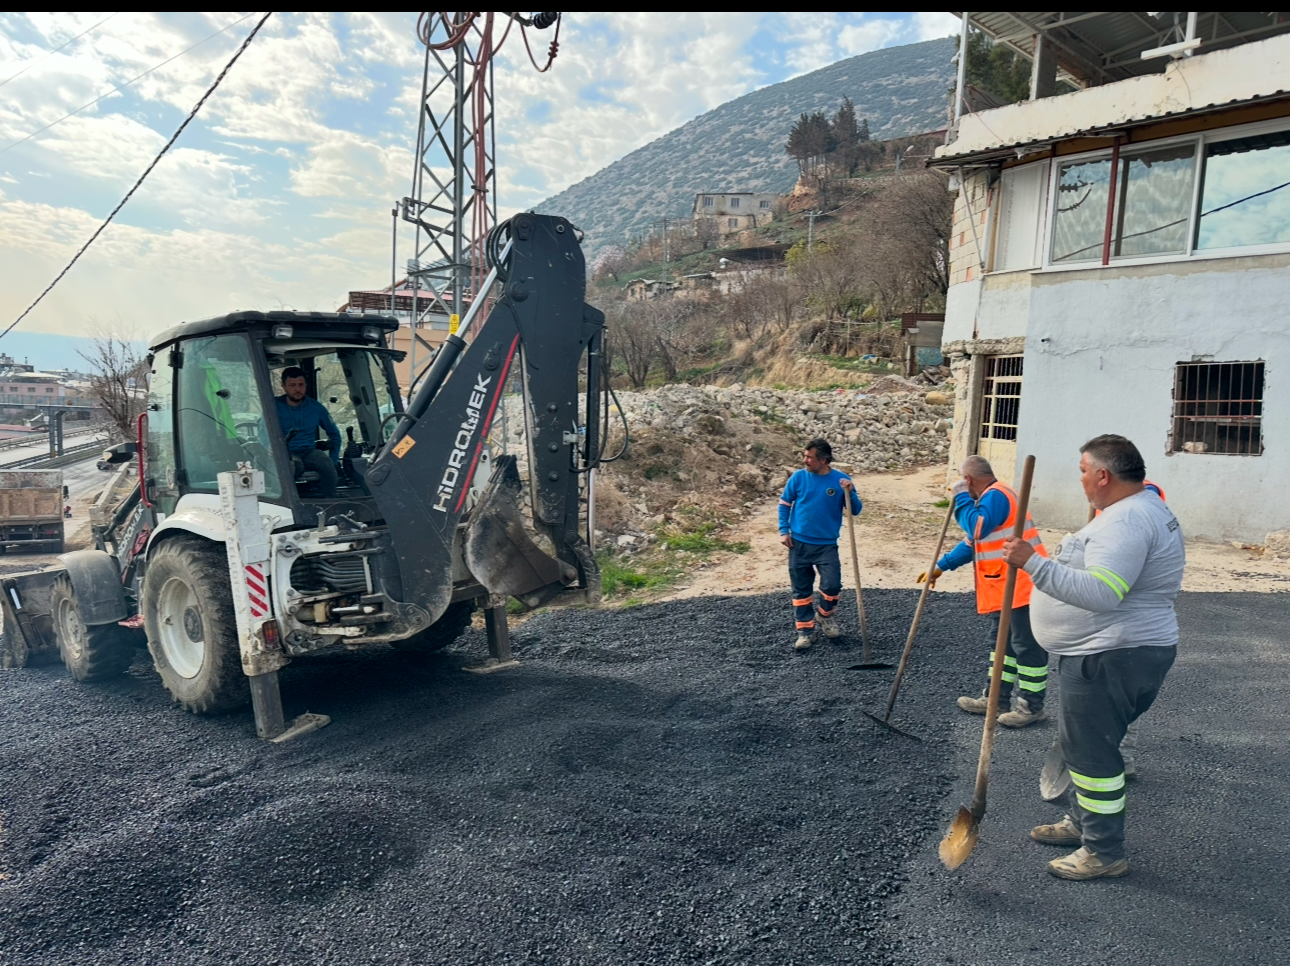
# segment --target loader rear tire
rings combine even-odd
[[[134,659],[134,641],[131,632],[115,623],[96,626],[85,626],[70,578],[63,576],[54,583],[51,594],[51,608],[58,650],[64,664],[74,679],[80,682],[99,681],[119,676],[129,668]]]
[[[165,687],[182,707],[197,714],[215,714],[237,709],[250,701],[250,690],[242,668],[225,546],[187,535],[166,540],[149,561],[142,594],[149,651]]]
[[[407,639],[394,642],[394,646],[399,649],[427,653],[438,651],[452,644],[470,624],[476,607],[474,600],[465,600],[452,603],[435,624]]]

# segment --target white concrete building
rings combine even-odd
[[[950,171],[958,192],[950,250],[951,274],[942,347],[956,375],[956,414],[950,468],[974,452],[988,457],[1001,477],[1015,481],[1023,455],[1036,455],[1034,514],[1044,525],[1074,527],[1085,521],[1087,507],[1078,480],[1078,446],[1095,435],[1116,432],[1134,440],[1189,536],[1260,543],[1268,532],[1290,525],[1284,493],[1290,470],[1290,23],[1285,14],[985,14],[970,14],[975,26],[1033,58],[1031,100],[977,113],[962,112],[931,164]],[[1081,88],[1048,98],[1058,78]]]

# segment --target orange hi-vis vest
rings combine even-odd
[[[1011,488],[997,481],[986,490],[998,490],[1008,498],[1010,508],[1008,517],[999,527],[984,536],[979,533],[983,520],[977,522],[978,533],[973,535],[974,573],[978,613],[985,614],[999,612],[1002,608],[1007,566],[1003,558],[1005,540],[1011,536],[1016,523],[1018,497]],[[1031,579],[1023,570],[1018,568],[1013,603],[1014,608],[1028,606],[1033,586]],[[1022,537],[1032,544],[1038,554],[1048,557],[1032,518],[1028,512]]]

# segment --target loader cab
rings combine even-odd
[[[374,521],[375,513],[363,477],[367,462],[392,431],[402,407],[392,363],[402,355],[386,348],[385,335],[399,324],[393,318],[293,312],[245,312],[171,328],[154,342],[149,388],[144,474],[148,497],[162,514],[174,513],[179,500],[187,494],[218,495],[218,474],[247,462],[265,474],[264,502],[291,508],[296,525],[314,525],[320,511],[348,513],[364,523]],[[279,397],[283,395],[282,372],[295,366],[304,372],[307,396],[322,405],[339,431],[339,445],[335,449],[322,431],[310,443],[338,465],[336,490],[330,494],[309,460],[299,459],[300,440],[290,447],[279,417]]]

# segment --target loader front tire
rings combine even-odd
[[[84,622],[71,581],[65,575],[54,583],[51,594],[51,609],[59,653],[64,664],[74,679],[80,682],[93,682],[119,676],[129,668],[134,659],[134,640],[130,630],[115,623],[88,627]]]
[[[149,651],[165,687],[182,707],[197,714],[213,714],[233,710],[247,704],[251,694],[242,667],[225,546],[189,536],[166,540],[149,561],[142,594]]]
[[[451,604],[436,623],[407,639],[393,643],[397,649],[429,653],[441,650],[454,642],[470,625],[476,606],[474,600],[463,600]]]

